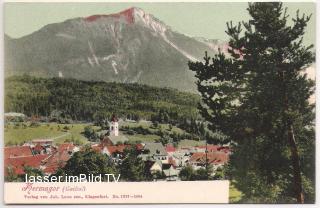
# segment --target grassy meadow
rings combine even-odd
[[[80,144],[84,144],[88,142],[88,140],[83,134],[85,127],[93,124],[88,123],[65,124],[51,123],[37,123],[37,125],[32,125],[28,122],[21,123],[6,123],[4,130],[4,142],[6,146],[13,145],[20,145],[26,142],[30,141],[34,139],[53,139],[56,144],[67,142],[74,142]],[[130,121],[121,121],[119,126],[128,126],[132,128],[141,126],[144,128],[149,129],[152,134],[142,134],[136,133],[132,135],[126,134],[120,131],[120,133],[124,135],[128,138],[130,142],[134,142],[138,141],[145,142],[154,142],[160,139],[160,136],[153,134],[160,129],[165,132],[170,133],[175,132],[181,134],[186,132],[178,127],[172,126],[170,129],[169,124],[159,124],[157,128],[153,127],[151,122],[147,121],[132,122]],[[200,141],[184,139],[179,142],[179,147],[195,146],[200,145],[205,145],[204,141]],[[99,131],[100,127],[94,126],[93,127],[94,130]]]
[[[25,123],[16,124],[6,124],[4,130],[4,141],[5,145],[18,145],[30,141],[34,139],[53,139],[55,143],[62,143],[67,140],[75,140],[81,143],[86,143],[87,139],[81,134],[86,126],[90,124],[68,124],[46,123],[47,124],[42,123],[36,126],[30,126]]]

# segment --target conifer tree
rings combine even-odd
[[[206,54],[204,63],[189,63],[189,68],[196,72],[198,89],[202,96],[202,103],[199,108],[204,118],[209,121],[212,130],[220,130],[236,143],[231,161],[231,173],[238,183],[238,187],[245,195],[250,202],[267,203],[291,202],[304,203],[306,194],[308,203],[314,201],[313,189],[314,179],[314,119],[313,106],[308,100],[313,93],[314,83],[304,74],[304,70],[314,61],[314,56],[311,50],[312,46],[303,46],[303,36],[310,16],[300,15],[298,11],[291,25],[288,22],[288,16],[282,4],[277,2],[261,2],[259,3],[249,3],[248,11],[251,17],[249,21],[237,25],[227,24],[227,33],[230,37],[229,44],[229,56],[220,53],[214,57],[211,65]],[[212,80],[209,84],[206,80]]]

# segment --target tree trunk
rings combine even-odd
[[[294,179],[293,184],[294,182],[294,187],[295,197],[297,201],[297,203],[304,203],[304,195],[302,189],[301,169],[300,164],[299,155],[293,129],[293,125],[291,119],[286,116],[287,132],[288,140],[291,152],[291,157],[293,169],[293,173]],[[284,103],[285,109],[284,107],[285,112],[289,112],[289,103],[287,94],[287,90],[285,77],[285,73],[283,70],[281,74],[280,72],[280,77],[283,84]]]
[[[288,138],[291,151],[291,157],[292,161],[293,169],[295,196],[298,203],[304,203],[304,197],[302,189],[301,169],[300,164],[298,151],[294,135],[293,128],[292,124],[289,124],[288,127]]]

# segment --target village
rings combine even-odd
[[[9,174],[20,175],[24,175],[26,167],[41,170],[44,174],[49,176],[56,173],[59,168],[63,168],[74,153],[84,150],[85,146],[89,146],[94,151],[109,156],[115,165],[120,165],[126,156],[125,151],[131,147],[138,151],[138,156],[144,163],[150,175],[162,175],[153,181],[181,181],[180,172],[184,167],[190,167],[194,170],[204,169],[209,165],[211,169],[210,174],[212,177],[228,163],[231,152],[229,146],[223,145],[224,146],[208,144],[203,145],[175,147],[172,143],[164,144],[158,141],[130,142],[128,138],[119,131],[119,122],[118,118],[114,117],[110,120],[109,130],[99,132],[100,137],[99,141],[91,141],[85,145],[73,143],[72,141],[55,144],[54,140],[49,138],[40,138],[29,141],[19,145],[8,145],[4,148],[5,162],[5,177]]]

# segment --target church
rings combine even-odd
[[[110,128],[109,126],[109,130],[110,136],[119,136],[119,127],[118,118],[114,115],[113,115],[110,123],[109,124]]]

